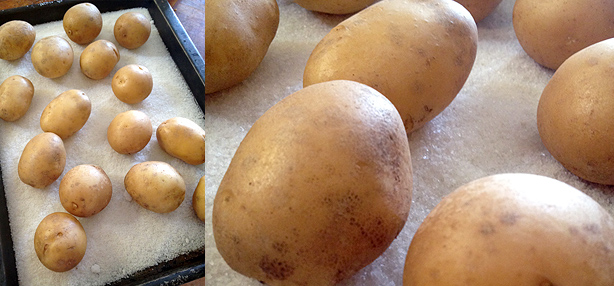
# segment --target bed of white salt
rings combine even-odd
[[[504,0],[490,16],[478,23],[479,39],[477,58],[470,76],[464,87],[449,107],[424,127],[409,135],[414,177],[414,197],[406,226],[384,254],[341,285],[369,285],[388,286],[401,285],[403,268],[408,247],[417,228],[426,216],[443,197],[461,185],[484,176],[501,173],[516,172],[539,174],[563,181],[585,192],[614,215],[614,188],[588,183],[568,172],[550,155],[541,142],[536,125],[536,111],[539,98],[553,71],[541,67],[524,52],[515,35],[512,24],[513,0]],[[305,64],[313,48],[327,32],[348,16],[333,16],[309,12],[288,0],[278,0],[280,8],[280,27],[261,65],[251,77],[236,87],[210,95],[206,99],[207,117],[205,121],[207,134],[206,188],[206,273],[207,286],[261,285],[258,281],[242,276],[228,267],[217,251],[212,233],[211,218],[212,205],[217,189],[237,147],[251,126],[267,109],[286,96],[300,89]]]
[[[145,149],[133,155],[122,155],[115,152],[106,141],[106,130],[112,119],[121,112],[133,109],[141,110],[150,117],[154,128],[167,119],[178,116],[189,118],[204,128],[204,116],[171,57],[153,23],[150,39],[141,47],[134,50],[128,50],[118,45],[113,36],[113,25],[119,16],[128,11],[137,11],[152,19],[146,8],[103,13],[103,30],[97,38],[112,41],[118,48],[121,58],[110,75],[103,80],[89,80],[79,70],[79,56],[85,47],[69,41],[74,51],[74,62],[69,73],[57,79],[50,79],[40,76],[32,67],[29,51],[22,59],[10,62],[0,60],[0,81],[16,74],[30,78],[35,88],[34,98],[26,115],[16,122],[7,122],[0,120],[0,158],[20,285],[101,285],[127,276],[137,271],[171,259],[181,254],[200,248],[205,244],[204,225],[195,215],[192,208],[192,196],[199,179],[205,172],[205,165],[192,166],[170,156],[160,149],[154,134]],[[67,160],[64,174],[73,167],[82,164],[95,164],[101,166],[113,183],[113,195],[109,205],[99,213],[89,218],[78,218],[87,234],[87,248],[84,258],[76,268],[64,273],[56,273],[49,270],[40,263],[34,251],[33,241],[35,229],[44,217],[53,212],[65,212],[58,197],[58,189],[61,178],[44,189],[36,189],[26,185],[18,179],[17,166],[22,150],[30,139],[41,132],[39,122],[42,111],[51,100],[68,89],[80,89],[86,93],[92,102],[92,113],[84,127],[74,135],[64,141],[67,154]],[[185,199],[176,211],[166,214],[157,214],[141,207],[133,201],[124,189],[123,180],[126,173],[134,164],[151,160],[164,161],[176,168],[185,180],[187,189]],[[128,64],[139,64],[147,67],[152,74],[154,87],[149,97],[139,104],[129,105],[118,100],[114,95],[111,88],[112,75],[120,68]],[[60,21],[34,26],[37,33],[36,41],[49,35],[58,35],[68,40]]]

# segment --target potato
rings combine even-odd
[[[107,206],[111,199],[112,195],[112,185],[109,178],[101,167],[94,165],[78,165],[67,172],[61,180],[59,188],[59,196],[62,206],[70,213],[76,216],[83,217],[90,217],[100,212]]]
[[[18,175],[21,181],[30,186],[41,189],[49,185],[59,178],[64,169],[66,161],[66,153],[62,139],[56,134],[49,132],[44,132],[32,138],[26,145],[20,157],[18,165]]]
[[[143,112],[136,110],[131,110],[119,114],[112,120],[107,130],[107,140],[112,148],[117,152],[121,154],[131,154],[139,152],[146,147],[152,136],[153,132],[153,128],[149,117]]]
[[[38,258],[44,266],[53,271],[58,272],[65,272],[75,267],[81,261],[85,254],[87,246],[87,240],[85,231],[79,221],[71,215],[63,212],[55,212],[45,217],[40,223],[36,229],[34,236],[34,247]]]
[[[58,36],[50,36],[42,39],[37,42],[32,49],[31,59],[33,66],[38,73],[43,76],[49,78],[57,78],[66,74],[71,68],[74,58],[72,46],[64,39]]]
[[[172,156],[180,159],[188,164],[197,165],[203,164],[205,161],[205,132],[201,126],[186,118],[176,117],[167,120],[160,124],[156,131],[156,135],[160,148]]]
[[[112,81],[112,90],[116,97],[124,103],[133,104],[141,102],[149,96],[153,88],[153,80],[151,74],[147,68],[143,66],[134,64],[130,64],[119,69],[114,75]]]
[[[451,0],[392,0],[379,2],[363,10],[342,22],[334,28],[318,43],[307,61],[303,78],[303,86],[338,79],[354,80],[373,87],[387,97],[398,109],[407,131],[411,132],[423,126],[446,108],[456,96],[463,86],[473,66],[477,49],[477,27],[470,13],[461,5]]]
[[[513,26],[519,42],[527,54],[538,63],[550,69],[556,69],[571,55],[590,45],[609,38],[614,37],[614,7],[610,0],[573,0],[565,1],[543,0],[516,0],[513,10]]]
[[[124,179],[125,189],[136,202],[144,208],[157,213],[168,213],[173,211],[179,207],[184,200],[186,187],[183,179],[179,173],[168,163],[157,161],[148,161],[135,165],[129,170]]]
[[[114,44],[106,40],[97,40],[86,47],[83,51],[80,57],[80,65],[82,73],[91,79],[98,80],[107,77],[112,71],[120,58],[119,52]]]
[[[488,16],[503,0],[454,0],[463,5],[472,15],[476,23],[479,22]]]
[[[410,208],[412,188],[411,160],[407,137],[400,116],[392,104],[382,95],[368,86],[350,81],[333,81],[309,86],[285,98],[268,110],[253,125],[237,150],[220,184],[213,204],[212,223],[215,242],[220,254],[232,269],[242,274],[264,282],[268,285],[333,285],[349,277],[373,261],[384,252],[404,226]]]
[[[29,108],[34,94],[34,87],[30,80],[22,76],[15,75],[4,80],[0,86],[0,118],[6,121],[16,121],[26,114]]]
[[[500,174],[479,179],[462,186],[444,198],[431,212],[419,227],[409,247],[403,277],[403,286],[469,285],[480,286],[555,285],[614,286],[614,218],[595,201],[580,191],[562,182],[542,176],[525,174]]]
[[[91,103],[89,98],[83,91],[74,89],[62,93],[54,99],[46,106],[41,115],[40,122],[41,129],[46,132],[52,132],[58,135],[64,140],[70,137],[82,128],[88,120],[91,113]]]
[[[231,87],[241,82],[251,75],[260,64],[268,50],[270,44],[276,34],[279,22],[279,9],[276,0],[256,0],[250,1],[231,0],[227,1],[205,1],[205,93],[207,94]]]
[[[374,3],[377,0],[311,0],[295,0],[294,2],[308,10],[332,14],[347,14],[357,12]]]
[[[71,7],[71,8],[66,11],[63,18],[63,27],[68,37],[75,43],[82,45],[91,43],[100,33],[102,29],[103,23],[102,17],[100,12],[96,6],[90,3],[81,3]]]
[[[114,27],[114,36],[118,43],[125,48],[130,49],[136,49],[143,45],[149,38],[151,30],[151,25],[149,20],[142,14],[135,12],[129,12],[121,15],[116,21]]]
[[[544,89],[537,108],[537,126],[542,142],[555,159],[559,161],[565,168],[581,178],[596,183],[614,185],[614,147],[614,127],[614,100],[612,96],[614,92],[614,83],[611,79],[614,62],[614,39],[609,39],[590,46],[571,56],[559,67]]]
[[[195,190],[192,200],[193,208],[198,218],[204,223],[205,221],[205,176],[202,176],[199,181]]]
[[[5,23],[0,26],[0,59],[11,61],[22,58],[30,49],[35,41],[36,33],[32,25],[27,22],[18,20],[14,20]]]

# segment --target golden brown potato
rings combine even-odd
[[[63,18],[63,27],[68,37],[75,43],[82,45],[91,43],[101,32],[103,24],[101,13],[96,6],[90,3],[81,3],[71,7],[71,8],[66,11]]]
[[[97,40],[86,47],[83,51],[80,57],[80,65],[82,73],[91,79],[97,80],[102,79],[108,76],[114,68],[120,58],[119,52],[113,43],[106,40]]]
[[[37,256],[43,265],[49,269],[56,272],[65,272],[77,266],[84,256],[87,248],[87,240],[85,231],[79,221],[70,214],[60,212],[56,212],[48,215],[41,221],[36,230],[34,236],[34,246]]]
[[[117,152],[121,154],[131,154],[139,152],[146,147],[152,136],[153,132],[153,128],[149,117],[143,112],[136,110],[131,110],[119,114],[112,120],[107,130],[107,139],[111,147]]]
[[[62,139],[56,134],[49,132],[45,132],[33,137],[26,145],[20,157],[18,165],[18,176],[22,182],[35,188],[43,188],[49,185],[59,178],[63,172],[66,162],[66,153]]]
[[[126,190],[135,201],[144,208],[157,213],[168,213],[173,211],[179,207],[184,200],[186,187],[183,179],[179,173],[168,163],[156,161],[148,161],[135,165],[129,170],[124,179],[124,183]]]
[[[112,81],[112,88],[113,92],[118,99],[125,103],[134,104],[141,102],[149,96],[153,88],[153,80],[151,74],[147,68],[143,66],[134,64],[130,64],[119,69],[114,75]]]
[[[403,277],[403,286],[443,286],[460,285],[487,286],[543,286],[547,285],[568,286],[605,286],[614,285],[614,218],[595,201],[580,191],[562,182],[542,176],[525,174],[500,174],[479,179],[462,186],[444,198],[431,212],[419,227],[409,247]]]
[[[200,179],[193,195],[192,202],[193,208],[196,214],[200,220],[204,223],[205,221],[205,176],[203,175]]]
[[[34,94],[34,88],[30,80],[24,77],[18,75],[14,75],[4,80],[0,86],[0,118],[6,121],[15,121],[21,118],[28,111]]]
[[[52,132],[58,135],[64,140],[73,135],[83,127],[89,118],[91,111],[91,103],[89,98],[83,91],[73,89],[62,93],[54,99],[46,106],[41,115],[40,122],[41,129],[46,132]]]
[[[276,0],[254,0],[250,1],[231,0],[227,1],[205,1],[205,93],[209,94],[238,84],[252,74],[262,61],[276,33],[279,22],[279,10]]]
[[[74,57],[72,46],[64,39],[58,36],[50,36],[40,40],[33,46],[32,50],[31,59],[33,66],[38,73],[47,78],[57,78],[66,74],[70,69],[72,65]]]
[[[94,165],[78,165],[67,172],[61,180],[59,188],[59,196],[62,206],[70,213],[76,216],[83,217],[90,217],[100,212],[107,206],[111,199],[112,195],[112,185],[110,180],[104,170],[98,166]]]
[[[473,16],[476,23],[479,22],[488,16],[503,0],[454,0],[464,6]]]
[[[434,0],[420,1],[392,0],[379,2],[359,12],[339,24],[320,41],[311,54],[306,64],[303,79],[304,86],[336,79],[354,80],[373,87],[387,97],[397,108],[409,133],[423,126],[446,108],[456,96],[463,86],[471,71],[477,53],[477,27],[470,13],[461,5],[451,0]]]
[[[537,125],[542,142],[555,159],[571,172],[583,179],[596,183],[614,185],[614,147],[614,97],[614,83],[611,79],[614,62],[614,39],[609,39],[590,46],[573,55],[559,67],[543,91],[537,108]]]
[[[357,12],[374,3],[377,0],[295,0],[294,2],[308,10],[332,14],[347,14]]]
[[[0,26],[0,59],[11,61],[22,58],[30,49],[35,41],[36,33],[32,25],[27,22],[18,20],[14,20],[5,23]]]
[[[130,49],[136,49],[143,45],[149,38],[151,31],[151,25],[149,20],[142,14],[135,12],[129,12],[120,16],[117,20],[114,26],[114,36],[118,43],[125,48]]]
[[[197,165],[203,164],[205,161],[205,132],[201,126],[186,118],[176,117],[167,120],[160,124],[156,130],[156,135],[160,148],[172,156],[180,159],[188,164]]]
[[[614,37],[614,7],[610,0],[571,0],[567,1],[545,0],[517,0],[514,5],[513,16],[513,26],[519,42],[527,54],[538,63],[550,69],[556,69],[569,57],[573,54],[590,45],[609,38]]]
[[[384,96],[368,86],[351,81],[331,81],[312,85],[286,97],[266,112],[253,125],[237,150],[219,186],[213,205],[212,224],[216,245],[221,255],[231,268],[240,273],[264,282],[268,285],[333,285],[351,276],[373,261],[385,251],[404,226],[410,208],[412,188],[412,172],[407,136],[398,112]]]

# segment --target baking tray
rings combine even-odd
[[[0,25],[12,20],[24,20],[33,25],[54,21],[61,20],[68,9],[78,3],[87,2],[94,4],[102,13],[112,11],[134,8],[147,8],[165,45],[201,109],[205,113],[204,97],[205,93],[204,74],[205,66],[204,61],[170,6],[167,0],[135,0],[131,1],[121,0],[65,0],[44,3],[0,11]],[[177,285],[205,276],[205,251],[204,246],[200,249],[180,256],[170,261],[150,267],[132,274],[128,277],[106,285]],[[5,194],[2,179],[2,173],[0,167],[0,286],[18,285],[18,280],[14,253]]]

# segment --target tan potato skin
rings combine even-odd
[[[234,0],[221,1],[221,0],[205,1],[205,93],[207,94],[231,87],[241,82],[253,73],[263,59],[276,33],[279,22],[279,9],[276,0],[254,0],[250,1]]]
[[[180,117],[176,117],[167,120],[158,126],[156,133],[157,140],[161,148],[166,152],[172,156],[180,159],[188,164],[199,165],[204,163],[206,154],[205,149],[206,145],[205,136],[205,131],[199,125],[188,119]]]
[[[294,2],[304,8],[308,10],[332,14],[347,14],[357,12],[374,3],[376,0],[295,0]]]
[[[23,117],[30,107],[34,92],[34,87],[30,80],[24,77],[18,75],[14,75],[4,80],[0,86],[0,118],[6,121],[13,122]]]
[[[129,170],[124,179],[124,183],[126,190],[137,203],[146,209],[150,210],[157,213],[168,213],[177,209],[184,200],[186,187],[183,179],[179,173],[170,165],[164,162],[154,161],[148,161],[135,165]]]
[[[83,91],[73,89],[62,93],[54,99],[46,106],[41,115],[40,122],[41,129],[46,132],[52,132],[58,135],[64,140],[70,137],[82,128],[88,120],[91,113],[91,103],[89,98]]]
[[[36,33],[32,25],[24,21],[14,20],[5,23],[0,26],[0,59],[11,61],[22,58],[30,49],[35,41]]]
[[[391,0],[379,2],[363,10],[342,22],[334,28],[317,45],[307,61],[302,83],[305,87],[315,83],[338,79],[354,80],[371,86],[386,96],[397,107],[408,133],[421,127],[445,109],[452,101],[463,86],[473,66],[477,50],[477,27],[470,13],[461,5],[451,0],[434,1]]]
[[[121,101],[128,104],[135,104],[141,102],[149,96],[153,88],[153,79],[151,74],[147,68],[143,66],[134,64],[130,64],[119,69],[114,75],[112,81],[112,90],[116,97]]]
[[[205,221],[205,176],[202,176],[198,183],[192,198],[193,208],[198,218],[204,223]]]
[[[220,185],[213,204],[212,223],[214,236],[218,250],[230,267],[241,274],[263,281],[268,285],[333,285],[353,275],[383,253],[404,226],[410,208],[412,188],[411,162],[407,137],[401,120],[394,106],[381,94],[365,85],[349,81],[333,81],[307,87],[287,97],[275,105],[256,121],[238,148]]]
[[[614,37],[614,6],[610,0],[571,0],[567,1],[549,0],[517,0],[514,5],[513,16],[513,26],[519,42],[527,54],[538,63],[550,69],[556,69],[571,55],[590,45],[609,38]]]
[[[90,3],[82,3],[73,6],[64,14],[63,21],[63,27],[68,37],[74,42],[81,45],[89,44],[100,34],[103,24],[101,13],[96,6]]]
[[[478,23],[489,15],[503,0],[454,0],[461,4],[471,13],[474,18],[475,22]]]
[[[43,265],[49,269],[56,272],[65,272],[75,267],[81,261],[85,254],[87,246],[87,240],[85,231],[79,221],[71,215],[63,212],[57,212],[49,215],[44,218],[36,229],[34,236],[34,246],[37,256]]]
[[[107,139],[111,147],[117,152],[121,154],[134,154],[144,149],[151,139],[153,132],[153,128],[149,117],[143,112],[136,110],[131,110],[119,114],[112,120],[107,130]]]
[[[112,195],[112,185],[110,180],[104,170],[98,166],[94,165],[78,165],[67,172],[62,179],[59,188],[59,195],[62,206],[70,213],[76,216],[83,217],[90,217],[100,212],[107,206],[111,199]]]
[[[463,285],[486,286],[496,285],[501,286],[601,286],[614,285],[614,218],[595,201],[580,191],[566,184],[547,177],[525,174],[500,174],[479,179],[462,186],[444,198],[431,212],[419,227],[409,247],[403,277],[403,286],[458,286]]]
[[[571,172],[583,179],[600,184],[614,185],[614,144],[612,140],[614,136],[614,102],[612,95],[614,91],[614,82],[611,78],[614,61],[614,40],[609,39],[590,46],[573,55],[559,67],[544,89],[540,98],[537,110],[537,126],[542,142],[555,159]]]
[[[59,178],[63,172],[66,162],[66,153],[62,139],[56,134],[49,132],[45,132],[33,137],[26,145],[19,160],[18,167],[18,176],[22,182],[35,188],[43,188],[49,185]]]
[[[119,44],[125,48],[130,49],[135,49],[140,47],[147,42],[151,32],[151,25],[149,20],[142,14],[135,12],[129,12],[120,16],[117,20],[114,26],[114,37]]]
[[[49,78],[57,78],[66,74],[72,66],[74,55],[72,47],[66,40],[58,36],[49,36],[38,41],[32,48],[31,59],[33,66],[38,73],[43,76]]]
[[[102,79],[108,76],[116,65],[120,58],[119,52],[114,44],[106,40],[97,40],[86,47],[80,56],[80,65],[82,73],[91,79],[98,80]]]

